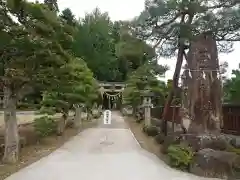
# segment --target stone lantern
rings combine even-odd
[[[153,106],[151,102],[151,98],[153,97],[153,93],[150,90],[148,86],[147,88],[144,88],[146,89],[142,91],[141,95],[143,98],[143,102],[142,106],[144,109],[144,115],[145,125],[147,126],[151,126],[151,109]]]

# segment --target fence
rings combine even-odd
[[[227,134],[240,135],[240,105],[234,104],[224,104],[223,107],[223,124],[222,131]]]
[[[222,132],[228,134],[236,135],[240,135],[240,104],[236,105],[237,104],[223,104],[222,109],[223,115]],[[181,119],[181,118],[179,115],[179,107],[176,107],[175,110],[174,109],[174,107],[171,107],[166,117],[167,121],[172,121],[172,119],[174,119],[174,122],[178,124],[180,123]],[[164,107],[156,107],[151,109],[151,114],[153,118],[160,119],[162,116],[163,111]],[[173,118],[173,112],[174,110],[175,112],[175,118]]]

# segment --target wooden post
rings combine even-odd
[[[174,134],[174,129],[175,115],[175,110],[176,106],[172,106],[173,109],[172,114],[172,131]]]
[[[108,97],[108,109],[111,109],[110,104],[110,97]]]

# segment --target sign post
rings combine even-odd
[[[111,111],[109,110],[105,110],[104,113],[104,118],[103,116],[104,124],[109,124],[107,125],[111,124]]]

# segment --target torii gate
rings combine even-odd
[[[103,99],[105,95],[108,100],[108,107],[109,109],[114,108],[116,108],[117,105],[116,100],[120,98],[122,98],[122,93],[124,90],[126,86],[127,85],[123,82],[102,82],[100,81],[98,82],[99,86],[99,90],[102,96]],[[112,106],[110,105],[113,104]]]

